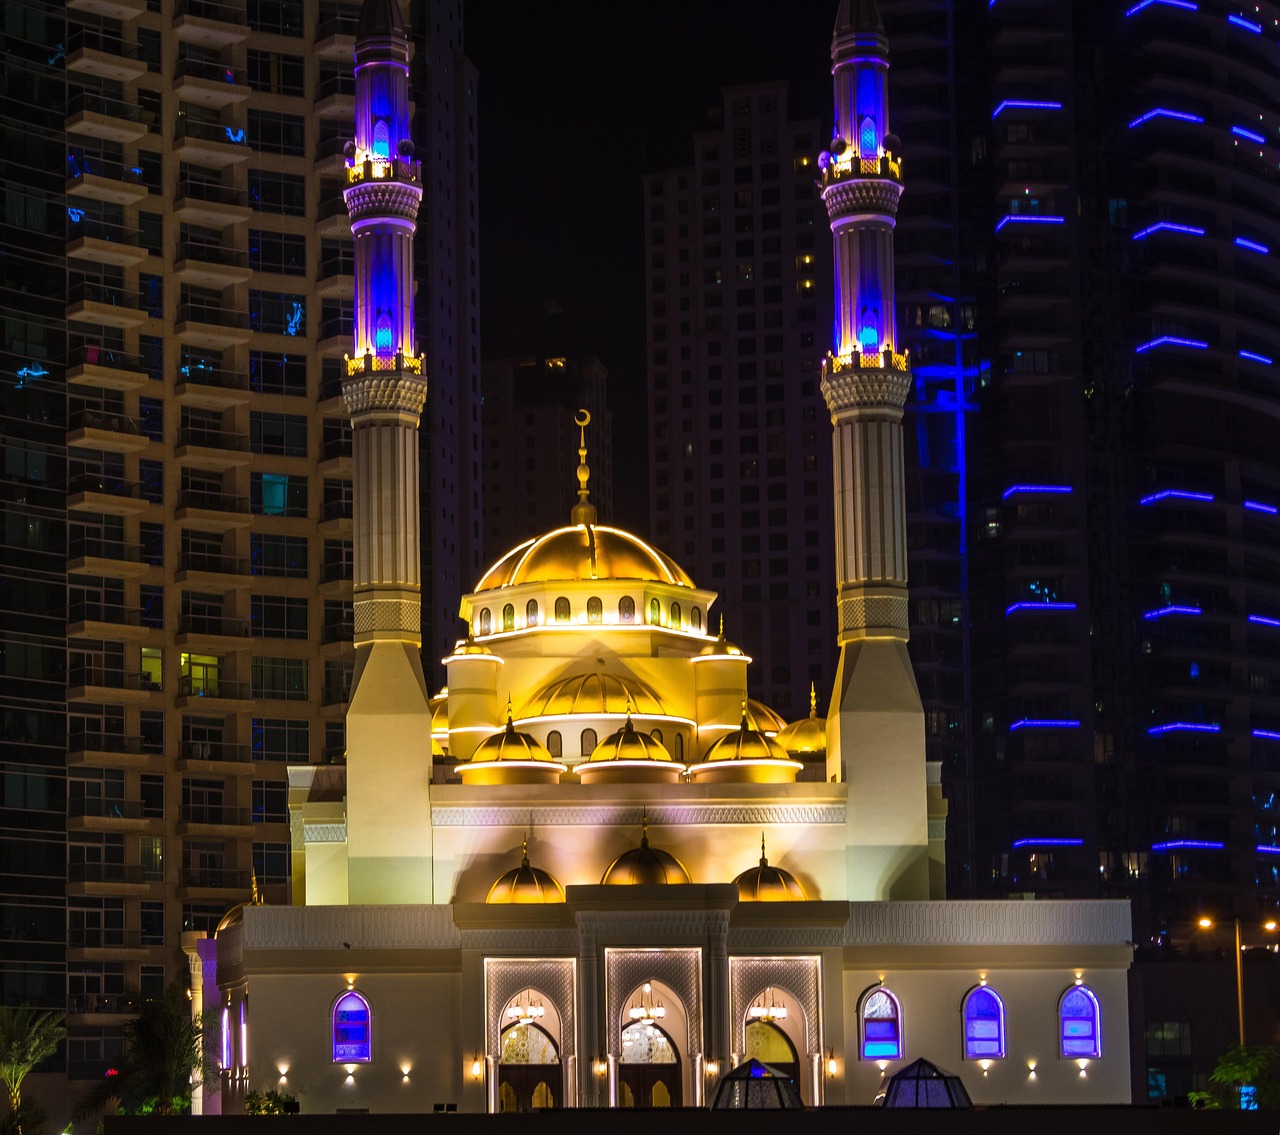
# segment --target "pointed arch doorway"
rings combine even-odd
[[[670,1108],[683,1106],[682,1073],[678,1049],[666,1032],[657,1025],[637,1021],[623,1029],[621,1035],[622,1045],[618,1071],[618,1106],[625,1108]]]
[[[788,1075],[798,1088],[800,1084],[800,1065],[797,1052],[789,1037],[776,1025],[768,1021],[752,1021],[745,1026],[745,1058],[760,1061]]]
[[[550,1035],[535,1024],[514,1023],[503,1030],[501,1036],[501,1056],[498,1067],[498,1112],[519,1112],[550,1109],[562,1106],[562,1072],[557,1046]]]

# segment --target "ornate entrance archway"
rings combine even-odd
[[[658,1025],[635,1022],[621,1031],[621,1051],[618,1070],[619,1080],[619,1106],[626,1108],[650,1108],[679,1107],[683,1105],[682,1076],[679,1052],[669,1036]]]
[[[563,1076],[557,1047],[549,1034],[535,1024],[514,1023],[502,1031],[500,1060],[498,1066],[498,1111],[515,1112],[555,1108],[563,1105]]]

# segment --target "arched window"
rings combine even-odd
[[[371,1061],[371,1013],[369,1004],[363,996],[353,990],[348,990],[334,1002],[331,1012],[331,1050],[333,1063],[362,1063]]]
[[[676,762],[683,763],[684,759],[684,741],[683,734],[677,732],[674,742],[674,747],[673,758]]]
[[[624,596],[619,601],[618,607],[619,617],[619,621],[623,623],[633,623],[635,620],[635,602],[633,598],[629,596]]]
[[[701,632],[703,624],[702,613],[699,607],[695,606],[691,610],[691,623],[695,631]]]
[[[387,122],[380,118],[374,125],[372,151],[374,158],[382,160],[388,160],[390,156],[389,132]]]
[[[649,623],[655,625],[659,625],[661,618],[661,609],[659,600],[655,598],[649,602]]]
[[[384,310],[378,314],[376,323],[375,340],[375,349],[379,355],[389,354],[392,349],[392,326],[390,314]]]
[[[681,608],[678,603],[672,602],[670,609],[670,625],[674,628],[679,628],[681,624]]]
[[[901,1013],[898,1000],[889,990],[879,987],[870,992],[863,1001],[860,1015],[861,1037],[861,1057],[865,1060],[889,1059],[896,1060],[902,1057]]]
[[[553,730],[548,733],[547,737],[546,746],[549,752],[553,757],[558,758],[562,756],[562,737],[560,731]]]
[[[660,744],[664,743],[663,735],[661,730],[656,728],[651,731],[651,738]]]
[[[599,597],[591,596],[587,602],[587,617],[589,623],[598,624],[602,622],[602,602]]]
[[[587,757],[593,752],[598,742],[596,730],[587,728],[583,730],[581,734],[581,743],[580,750],[582,756]]]
[[[479,623],[481,635],[487,635],[491,633],[492,629],[492,617],[490,609],[486,608],[481,610]]]
[[[1005,1057],[1004,1005],[1000,997],[990,987],[978,986],[971,990],[964,1002],[962,1012],[964,1027],[964,1054],[966,1059],[997,1059]]]
[[[509,632],[514,630],[515,610],[513,604],[506,604],[503,609],[502,614],[502,623],[504,632]]]
[[[554,617],[556,622],[569,622],[571,615],[571,610],[569,598],[561,596],[556,599],[554,607]]]
[[[878,148],[876,123],[872,117],[868,116],[863,118],[860,128],[859,137],[859,148],[861,157],[870,158],[876,157]]]
[[[539,617],[539,609],[537,601],[530,599],[526,605],[526,627],[534,627],[538,625]]]
[[[1094,992],[1085,985],[1077,985],[1068,989],[1061,999],[1059,1006],[1060,1055],[1064,1058],[1097,1058],[1101,1056],[1100,1032],[1100,1006]]]

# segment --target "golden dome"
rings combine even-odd
[[[491,566],[474,589],[478,592],[536,582],[617,579],[655,581],[693,588],[693,581],[682,568],[662,552],[625,530],[594,524],[577,524],[552,531],[518,545]]]
[[[544,904],[565,902],[565,893],[561,884],[550,873],[530,865],[526,839],[523,852],[521,865],[506,872],[492,885],[486,898],[486,904]]]
[[[445,756],[445,748],[448,742],[448,689],[446,685],[440,689],[437,694],[428,700],[428,706],[431,716],[431,750],[433,756]]]
[[[786,727],[786,721],[772,709],[764,703],[756,699],[748,698],[746,711],[748,723],[752,729],[768,735],[772,737]]]
[[[765,854],[765,843],[762,835],[761,846],[761,857],[758,865],[743,872],[734,880],[739,892],[739,902],[753,902],[807,901],[807,896],[801,883],[789,871],[769,864]]]
[[[688,772],[692,778],[713,782],[791,783],[802,766],[798,761],[793,760],[774,738],[754,727],[749,715],[748,701],[743,701],[740,729],[722,737],[707,750],[701,763],[689,767]]]
[[[647,819],[643,822],[642,839],[639,847],[630,849],[617,857],[606,870],[601,881],[604,885],[673,884],[690,884],[692,880],[687,870],[675,856],[660,848],[650,847],[647,832]]]
[[[635,678],[594,671],[555,680],[530,699],[521,714],[523,720],[545,716],[577,714],[586,715],[622,714],[631,709],[639,716],[666,716],[665,710],[652,690]]]
[[[788,725],[776,735],[775,740],[790,754],[820,754],[826,752],[826,740],[825,719],[816,717],[816,693],[811,683],[809,716]]]
[[[485,738],[476,748],[470,760],[458,764],[457,771],[465,784],[557,783],[566,766],[556,761],[542,743],[531,735],[514,729],[509,702],[507,721],[504,729]]]
[[[492,655],[492,651],[486,645],[476,642],[470,633],[466,637],[457,641],[450,656],[487,655]]]
[[[749,662],[752,661],[741,648],[728,640],[725,635],[723,614],[721,615],[719,633],[717,639],[703,647],[698,653],[697,657],[728,657],[741,658]]]
[[[579,763],[574,770],[583,784],[628,782],[639,783],[677,783],[684,768],[683,764],[675,762],[663,744],[649,734],[635,730],[629,711],[624,725],[597,745],[586,762]]]
[[[643,761],[672,762],[672,757],[664,745],[649,734],[635,731],[629,713],[624,726],[598,743],[589,758],[589,762]]]

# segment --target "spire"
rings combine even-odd
[[[811,680],[810,697],[810,719],[816,719],[816,703],[817,705],[815,683]]]
[[[355,39],[360,40],[376,37],[395,36],[407,38],[407,32],[399,0],[364,0],[358,21]]]
[[[591,421],[591,414],[585,408],[579,410],[573,420],[580,430],[580,438],[578,450],[579,462],[576,473],[579,484],[577,492],[578,500],[571,511],[571,523],[577,525],[594,525],[597,519],[597,510],[589,501],[589,492],[588,485],[590,470],[587,464],[587,448],[585,438],[585,428]]]
[[[766,855],[766,849],[765,834],[762,830],[761,845],[761,849],[760,868],[768,867],[768,863]]]
[[[869,33],[885,35],[885,29],[876,0],[841,0],[833,33],[838,37],[843,33]]]

